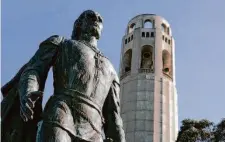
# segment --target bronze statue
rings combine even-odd
[[[21,118],[17,118],[17,120],[22,118],[24,122],[19,122],[23,128],[30,123],[32,124],[33,132],[37,131],[37,122],[42,119],[43,121],[38,134],[37,141],[42,142],[101,142],[103,141],[102,128],[104,131],[106,141],[121,142],[125,142],[124,132],[122,122],[120,115],[119,84],[119,80],[117,74],[109,60],[101,53],[97,47],[97,40],[99,40],[103,26],[102,22],[102,18],[98,13],[91,10],[88,10],[83,12],[75,22],[71,39],[67,39],[58,35],[52,36],[40,44],[39,49],[32,58],[19,72],[14,79],[5,86],[2,90],[2,94],[9,94],[3,99],[2,105],[5,109],[4,119],[3,124],[13,120],[5,118],[12,118],[12,107],[16,104],[10,105],[4,102],[10,102],[4,100],[12,94],[14,102],[20,102],[17,106],[20,106],[20,113]],[[40,118],[41,111],[40,107],[45,83],[50,67],[53,67],[54,91],[54,95],[51,95]],[[12,131],[3,129],[3,136],[7,142],[9,137],[13,137]],[[27,137],[23,129],[20,127],[15,131],[20,131],[21,138]],[[19,110],[16,106],[15,110]]]

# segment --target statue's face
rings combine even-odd
[[[94,36],[98,39],[100,38],[102,29],[103,29],[103,20],[99,13],[95,12],[91,10],[89,10],[84,12],[84,17],[82,19],[81,24],[82,22],[80,29],[81,27],[81,31],[87,34],[87,35]]]

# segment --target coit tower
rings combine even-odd
[[[175,77],[175,42],[172,36],[172,31],[168,22],[162,17],[152,14],[141,14],[130,20],[127,26],[122,42],[120,65],[120,81],[121,85],[120,89],[121,109],[121,114],[123,121],[127,142],[175,142],[177,136],[178,126],[178,120],[177,97]]]

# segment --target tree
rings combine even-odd
[[[199,121],[190,119],[186,119],[182,121],[182,125],[178,134],[177,142],[211,142],[212,137],[213,137],[212,133],[213,129],[213,123],[208,120],[204,119],[203,119]]]
[[[210,120],[203,119],[199,121],[191,119],[184,119],[182,122],[182,124],[180,130],[178,134],[178,137],[176,142],[225,142],[225,118],[223,118],[218,124],[214,125],[213,122],[209,121]]]
[[[214,136],[213,141],[218,142],[225,142],[225,118],[223,118],[214,128],[213,134]]]

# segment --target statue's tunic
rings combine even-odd
[[[53,66],[54,90],[54,95],[50,98],[45,107],[43,118],[43,125],[48,125],[51,127],[56,126],[61,128],[75,137],[89,141],[97,142],[102,139],[101,132],[104,126],[105,136],[117,142],[124,141],[124,132],[122,126],[122,120],[120,116],[119,85],[119,81],[115,70],[109,60],[100,53],[98,49],[87,45],[82,42],[73,40],[68,40],[59,36],[52,36],[40,44],[40,48],[37,52],[39,56],[35,58],[28,68],[26,68],[21,77],[19,90],[20,94],[27,94],[32,91],[43,90],[46,78],[50,67]]]

